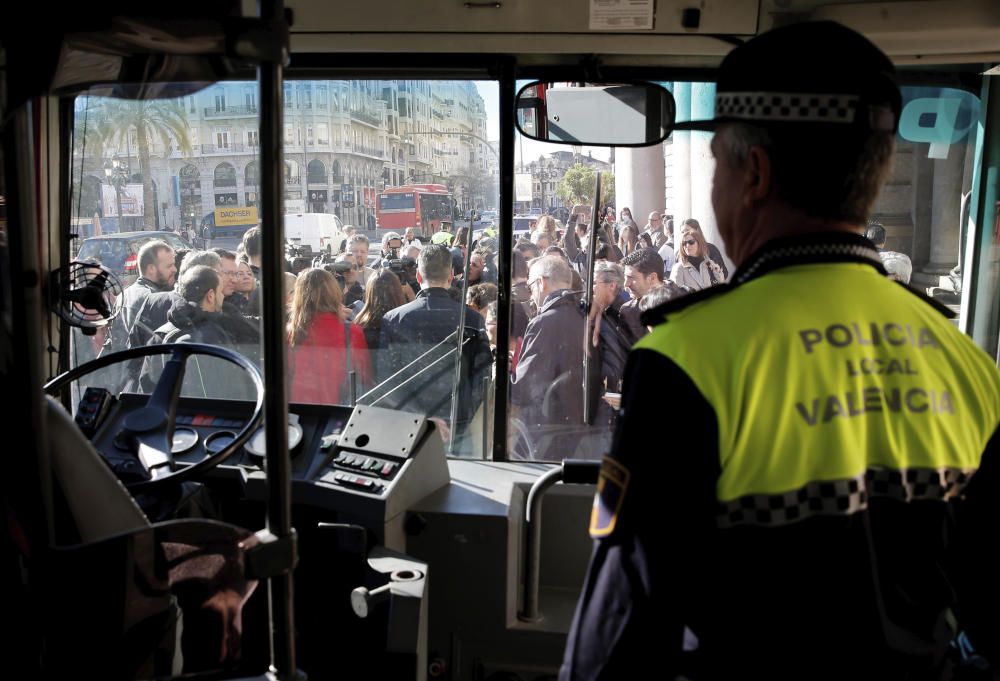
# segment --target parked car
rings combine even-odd
[[[130,286],[139,277],[138,252],[142,245],[151,240],[162,240],[174,249],[192,249],[191,244],[173,232],[163,231],[139,231],[108,234],[84,239],[75,259],[79,261],[95,260],[115,273],[122,281],[123,286]]]

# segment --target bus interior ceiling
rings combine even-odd
[[[907,137],[878,209],[892,245],[914,260],[914,285],[960,312],[959,325],[996,358],[998,317],[996,180],[1000,5],[994,0],[921,0],[842,2],[815,0],[648,0],[649,27],[621,31],[596,0],[500,0],[492,2],[370,0],[359,5],[291,0],[283,109],[270,108],[280,41],[261,40],[221,82],[176,91],[175,110],[151,106],[156,120],[139,152],[136,124],[102,127],[116,115],[105,90],[35,84],[14,108],[5,92],[2,194],[4,258],[3,382],[21,388],[7,415],[11,463],[2,488],[10,518],[3,548],[3,600],[25,626],[1,648],[18,670],[49,677],[89,664],[118,679],[178,675],[180,657],[137,653],[121,664],[105,662],[132,644],[162,653],[171,635],[151,636],[94,613],[114,581],[90,559],[143,569],[136,545],[203,542],[228,561],[217,526],[191,519],[209,517],[259,534],[238,531],[241,578],[262,583],[243,594],[243,650],[219,660],[192,638],[183,640],[185,672],[256,676],[274,665],[282,676],[298,665],[312,678],[544,679],[556,676],[592,545],[587,533],[600,455],[611,434],[535,428],[525,415],[532,405],[513,406],[507,377],[521,347],[514,331],[527,299],[514,267],[516,214],[526,222],[585,205],[619,214],[631,203],[639,229],[651,212],[701,219],[708,241],[718,241],[705,181],[711,178],[707,136],[642,148],[570,147],[527,141],[515,131],[514,93],[527,80],[667,83],[689,112],[699,105],[691,84],[707,83],[732,45],[787,22],[834,19],[865,34],[895,60],[912,103],[946,87],[967,128],[948,139]],[[283,222],[267,203],[280,196],[288,213],[335,213],[337,225],[313,265],[337,277],[337,301],[361,315],[380,273],[367,267],[369,251],[407,287],[401,250],[380,251],[379,197],[422,183],[439,195],[423,232],[417,219],[390,223],[430,240],[453,218],[486,242],[484,211],[496,215],[494,252],[454,249],[459,297],[475,283],[494,283],[499,307],[456,311],[446,334],[430,334],[405,352],[381,344],[397,319],[385,310],[373,336],[331,324],[340,355],[308,360],[295,324],[310,292],[302,275],[285,292],[266,285],[283,277],[283,238],[263,233]],[[107,231],[191,230],[195,249],[241,250],[245,271],[210,257],[206,282],[240,305],[243,336],[225,327],[242,379],[216,366],[227,354],[186,358],[187,374],[171,375],[174,362],[152,361],[178,302],[136,343],[134,321],[121,341],[114,324],[148,307],[122,308],[123,294],[95,261],[68,269],[84,237],[99,235]],[[6,85],[58,72],[72,82],[75,52],[67,47],[33,63],[9,6],[3,31]],[[154,278],[150,295],[180,296],[200,314],[215,304],[206,289],[192,302],[195,268],[170,275],[172,263],[137,259],[140,275]],[[106,31],[92,17],[81,51],[156,47]],[[94,373],[71,377],[55,393],[83,430],[72,435],[41,388],[61,373],[85,366]],[[576,167],[611,184],[610,199],[573,193],[564,178]],[[210,68],[179,71],[208,76],[232,47],[206,29]],[[149,606],[160,617],[194,605],[182,584],[176,595]],[[263,254],[240,241],[250,219],[262,221]],[[167,39],[174,56],[195,62],[202,42],[186,49],[175,32]],[[57,626],[55,593],[79,609]],[[342,224],[369,236],[358,256]],[[110,607],[137,618],[135,601],[107,599]],[[396,198],[393,211],[410,217],[420,203]],[[339,361],[346,369],[310,380],[309,372]],[[275,508],[286,510],[296,535],[276,526]],[[170,522],[179,517],[193,533],[176,540]],[[293,586],[277,588],[297,555]],[[114,365],[104,360],[111,349],[132,353]],[[71,490],[86,479],[102,497]],[[160,8],[144,5],[142,31]],[[289,430],[259,427],[268,414]],[[490,316],[503,333],[487,344]],[[527,197],[515,196],[516,176],[525,178]],[[154,405],[164,423],[143,422]],[[108,466],[132,492],[105,477]],[[69,450],[88,461],[67,463]]]

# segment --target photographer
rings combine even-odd
[[[379,269],[387,269],[396,274],[402,284],[406,302],[414,300],[420,288],[416,278],[416,260],[412,257],[403,257],[404,241],[397,232],[388,232],[383,236],[381,250],[382,259],[379,264]],[[410,251],[409,246],[405,250]]]
[[[303,270],[313,266],[313,258],[311,250],[308,246],[297,246],[286,241],[285,250],[286,271],[296,275]]]
[[[381,259],[383,263],[388,259],[398,259],[400,256],[400,250],[403,246],[403,239],[397,232],[388,232],[382,237],[381,248]]]
[[[321,256],[314,265],[323,269],[333,274],[343,293],[343,304],[357,311],[356,304],[364,299],[364,289],[358,280],[358,270],[355,260],[349,253],[344,253],[330,261],[325,256]]]
[[[386,270],[390,271],[396,275],[402,285],[405,301],[408,302],[415,300],[416,296],[420,289],[416,276],[417,267],[415,258],[410,257],[384,259],[380,265],[381,270]]]

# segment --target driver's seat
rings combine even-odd
[[[68,677],[92,670],[109,679],[159,678],[205,672],[230,676],[252,676],[266,671],[266,660],[249,662],[241,658],[242,609],[257,585],[246,573],[246,551],[259,543],[255,535],[244,529],[212,520],[188,519],[151,524],[59,402],[46,396],[51,464],[56,496],[62,496],[58,522],[75,526],[56,529],[58,535],[79,537],[79,544],[53,546],[41,560],[35,560],[32,580],[42,601],[45,647],[43,674],[46,678]]]

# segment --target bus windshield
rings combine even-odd
[[[325,247],[320,258],[304,253],[298,241],[286,242],[286,270],[281,281],[263,281],[260,233],[268,227],[257,224],[260,185],[259,91],[256,82],[218,82],[183,98],[135,102],[90,95],[76,97],[72,187],[74,224],[79,225],[72,255],[105,266],[122,281],[124,292],[108,303],[120,314],[93,337],[74,332],[71,363],[75,366],[106,353],[159,342],[201,342],[233,348],[261,367],[261,290],[281,285],[288,303],[287,355],[291,414],[299,404],[351,404],[355,401],[425,414],[440,421],[452,456],[485,457],[484,430],[491,358],[483,315],[471,308],[462,315],[464,254],[459,247],[438,254],[445,270],[419,283],[415,263],[421,246],[443,221],[498,205],[499,184],[497,157],[498,85],[488,80],[286,80],[284,86],[283,165],[284,213],[301,217],[303,228]],[[246,400],[251,392],[210,357],[191,362],[182,387],[184,397]],[[118,392],[149,392],[162,369],[162,361],[137,361],[88,376],[89,385]],[[387,229],[402,231],[425,223],[408,241],[406,252],[381,238]],[[496,281],[495,266],[477,273],[463,288]],[[398,225],[376,224],[380,211],[397,211]],[[432,315],[425,315],[418,298],[441,298]],[[437,193],[407,191],[409,184],[427,180]]]
[[[677,132],[660,144],[634,148],[567,147],[523,139],[516,144],[517,197],[509,197],[523,229],[506,236],[513,250],[510,329],[497,330],[498,231],[481,218],[500,205],[498,147],[486,141],[499,132],[497,82],[416,80],[303,80],[284,83],[284,211],[315,213],[315,228],[332,248],[320,259],[290,256],[284,282],[262,282],[252,233],[199,232],[201,216],[258,206],[257,83],[226,81],[182,99],[135,103],[83,95],[76,100],[72,195],[79,257],[103,263],[124,282],[118,318],[95,336],[74,337],[74,365],[114,349],[179,338],[226,344],[258,362],[261,357],[259,291],[262,286],[284,286],[289,306],[288,350],[291,403],[350,404],[352,400],[429,414],[453,430],[450,454],[485,458],[492,442],[491,416],[498,409],[508,417],[507,456],[532,460],[601,456],[613,431],[624,356],[645,329],[572,318],[574,327],[542,329],[539,313],[556,294],[629,314],[661,297],[726,282],[733,271],[712,212],[711,133]],[[980,103],[976,94],[952,88],[906,87],[892,178],[878,199],[872,219],[884,234],[883,258],[895,277],[960,312],[963,267]],[[529,288],[531,261],[546,254],[566,259],[571,279],[558,289]],[[239,398],[244,394],[203,363],[185,385],[186,395]],[[454,233],[438,281],[418,280],[416,264],[438,230]],[[679,120],[689,119],[696,103],[714,100],[713,82],[671,82]],[[331,290],[323,281],[336,281],[336,301],[327,301],[323,310],[344,309],[351,342],[348,356],[343,326],[306,305],[316,288]],[[143,390],[157,366],[126,366],[127,375],[90,377],[110,388]],[[678,238],[689,231],[704,241],[700,270],[677,253]],[[619,262],[642,247],[656,250],[659,272],[645,272]],[[500,333],[508,333],[509,376],[496,377],[494,354]],[[217,272],[221,295],[205,300],[212,274],[184,275],[197,264]],[[491,405],[492,388],[497,380],[509,381],[508,404]],[[438,319],[420,306],[437,296],[449,311]],[[945,101],[950,119],[924,115]],[[152,236],[164,246],[143,258],[143,248]],[[583,355],[585,327],[594,350]],[[403,237],[401,246],[386,238],[391,230]],[[584,359],[595,374],[584,381]],[[594,195],[596,174],[601,173],[600,195]],[[585,290],[592,269],[594,289]]]
[[[403,194],[381,194],[379,206],[382,211],[407,210],[413,211],[415,207],[415,199],[413,193],[407,193]]]
[[[452,218],[452,209],[450,197],[437,195],[426,194],[422,194],[420,198],[421,210],[421,217],[424,222],[434,221],[438,221],[444,218]]]

